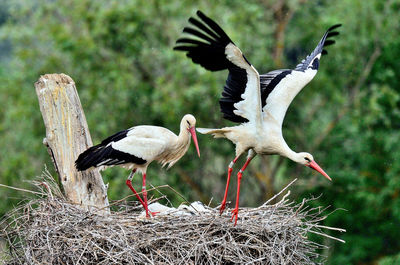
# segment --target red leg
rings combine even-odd
[[[250,162],[254,156],[254,154],[253,152],[249,152],[249,154],[245,164],[244,165],[240,170],[237,175],[238,180],[237,185],[237,193],[235,209],[232,212],[231,222],[235,217],[234,227],[235,225],[236,227],[238,217],[239,203],[240,188],[240,184],[242,176],[242,174],[247,167]]]
[[[126,181],[126,184],[131,190],[135,195],[142,205],[146,211],[147,214],[148,211],[147,204],[145,204],[139,195],[133,187],[131,183],[132,178],[136,171],[136,169],[133,169],[131,173]]]
[[[146,205],[145,210],[146,208],[146,217],[150,217],[149,213],[150,214],[152,214],[150,215],[155,216],[156,212],[150,212],[150,210],[148,210],[147,192],[146,187],[146,173],[143,174],[142,185],[142,192],[144,200],[144,204]]]
[[[235,157],[233,161],[232,160],[228,167],[228,174],[226,186],[223,200],[221,204],[220,210],[220,214],[221,216],[224,210],[225,210],[226,204],[227,196],[230,180],[231,175],[233,168],[233,166],[236,162],[240,156]]]
[[[142,193],[145,205],[146,205],[145,210],[146,208],[146,217],[149,217],[148,204],[147,198],[146,181],[146,173],[143,173],[142,180]]]

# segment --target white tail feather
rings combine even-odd
[[[224,129],[219,129],[201,128],[196,128],[197,131],[202,134],[211,134],[216,138],[222,138],[220,137],[226,138],[225,133],[229,131],[230,130]]]

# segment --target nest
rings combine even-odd
[[[312,241],[308,238],[309,232],[344,242],[326,234],[322,230],[330,229],[341,231],[345,230],[321,226],[321,221],[326,218],[325,209],[308,207],[308,202],[314,199],[304,200],[300,205],[288,199],[289,192],[278,202],[270,204],[285,189],[258,208],[240,208],[237,227],[230,222],[230,210],[220,217],[218,208],[206,207],[207,211],[194,214],[176,215],[162,215],[148,219],[140,217],[140,211],[138,206],[127,205],[125,201],[117,202],[118,210],[112,210],[109,215],[104,216],[82,210],[65,200],[55,187],[45,190],[42,185],[42,193],[48,194],[28,201],[3,217],[1,236],[6,240],[8,247],[6,264],[322,264],[324,260],[320,250],[328,247]]]

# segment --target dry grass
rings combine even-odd
[[[343,232],[344,230],[319,225],[327,216],[322,208],[311,208],[307,205],[310,200],[304,200],[300,205],[287,199],[289,192],[278,202],[272,205],[269,204],[272,199],[257,208],[244,208],[240,210],[238,223],[235,228],[230,221],[229,210],[221,217],[217,208],[208,208],[209,212],[203,212],[191,215],[169,215],[148,219],[139,218],[141,208],[137,206],[130,206],[123,202],[117,202],[119,209],[106,216],[102,216],[81,210],[65,200],[56,185],[47,182],[48,189],[36,182],[43,195],[28,201],[5,216],[1,224],[2,230],[1,235],[8,243],[8,260],[6,264],[237,264],[323,264],[324,258],[319,254],[319,250],[326,247],[308,239],[309,232],[341,241],[325,234],[322,230],[330,229]]]

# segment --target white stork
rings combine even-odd
[[[76,167],[79,171],[87,170],[92,167],[98,167],[101,169],[112,166],[117,165],[133,170],[126,181],[126,185],[131,189],[146,211],[146,216],[149,217],[149,213],[151,213],[148,209],[146,185],[146,171],[149,164],[155,160],[159,162],[164,166],[169,163],[168,168],[175,164],[186,152],[189,148],[191,135],[196,148],[199,158],[200,154],[195,129],[196,120],[194,116],[190,114],[186,114],[182,119],[180,123],[180,132],[178,136],[169,130],[163,127],[146,125],[136,126],[126,130],[121,131],[107,138],[97,145],[91,147],[79,155],[78,159],[75,161]],[[132,186],[131,181],[133,176],[137,170],[142,173],[142,188],[143,200]]]
[[[220,209],[221,215],[225,208],[228,189],[233,165],[244,152],[248,151],[247,160],[237,175],[237,189],[236,206],[232,213],[236,226],[238,215],[240,184],[243,172],[256,154],[267,155],[277,154],[288,158],[298,163],[314,169],[330,180],[330,178],[318,165],[311,154],[303,152],[297,153],[290,149],[282,136],[282,125],[285,114],[291,102],[304,86],[311,81],[317,72],[321,55],[326,53],[323,47],[335,43],[327,38],[340,34],[333,30],[341,25],[334,25],[328,29],[312,53],[305,58],[294,70],[286,69],[276,70],[260,75],[219,25],[200,11],[196,11],[199,19],[191,17],[188,21],[195,27],[185,27],[183,32],[191,35],[197,38],[179,38],[174,50],[186,52],[187,57],[191,58],[194,63],[199,64],[207,70],[216,71],[228,69],[229,73],[219,102],[224,118],[241,124],[237,126],[214,129],[198,128],[197,131],[204,134],[211,134],[216,138],[220,137],[227,138],[236,145],[236,156],[229,165],[227,182],[224,197]]]

